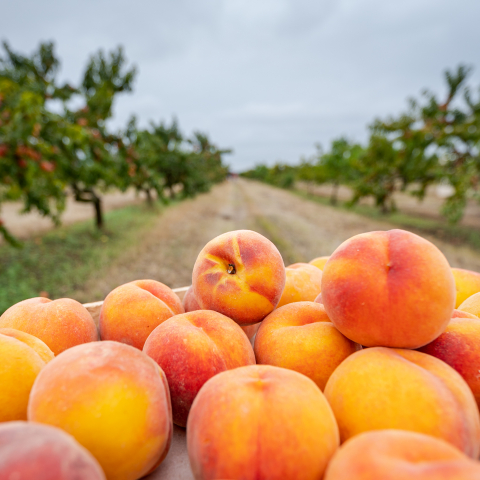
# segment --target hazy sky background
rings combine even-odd
[[[119,96],[115,109],[114,126],[122,126],[133,112],[143,126],[150,120],[169,120],[176,114],[184,134],[196,129],[207,131],[218,146],[234,148],[234,154],[226,158],[235,170],[240,171],[261,162],[273,163],[280,160],[292,163],[299,161],[301,155],[312,155],[316,141],[326,146],[334,138],[343,135],[357,141],[364,141],[367,134],[366,126],[376,117],[396,113],[405,108],[407,96],[417,96],[424,87],[440,92],[444,91],[442,72],[463,62],[476,67],[470,83],[480,84],[480,0],[189,0],[0,0],[0,38],[9,42],[14,49],[30,53],[40,41],[53,40],[62,63],[61,77],[77,84],[89,55],[100,48],[110,49],[123,44],[128,58],[139,70],[133,93]]]

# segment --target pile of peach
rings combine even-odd
[[[97,325],[86,308],[74,300],[34,298],[15,304],[0,317],[0,422],[0,478],[23,480],[136,480],[152,472],[166,458],[171,442],[174,424],[186,428],[188,453],[193,474],[196,480],[390,480],[399,479],[480,479],[480,273],[450,267],[442,253],[430,242],[402,229],[356,235],[339,246],[332,255],[285,267],[279,251],[268,239],[255,232],[243,230],[222,234],[203,247],[193,268],[192,284],[182,301],[169,287],[155,280],[136,280],[116,288],[105,298]]]

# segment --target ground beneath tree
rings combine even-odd
[[[357,214],[312,202],[287,191],[256,182],[236,178],[214,187],[211,192],[169,207],[165,210],[151,230],[132,247],[106,269],[99,272],[72,296],[82,302],[101,300],[115,287],[132,280],[146,278],[158,280],[172,287],[190,286],[192,268],[199,252],[207,242],[219,234],[236,229],[251,229],[264,234],[277,245],[287,265],[296,262],[306,262],[318,256],[331,254],[343,241],[356,234],[368,231],[396,228],[393,224],[366,218]],[[467,247],[458,248],[432,237],[426,237],[443,251],[451,265],[480,271],[480,254]]]

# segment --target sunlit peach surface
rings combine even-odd
[[[321,270],[323,270],[324,267],[327,261],[329,260],[330,256],[320,256],[322,257],[318,257],[310,261],[309,264],[315,266]]]
[[[77,441],[91,452],[100,464],[109,480],[135,480],[146,474],[164,458],[168,451],[172,433],[171,407],[168,387],[164,374],[153,360],[137,349],[117,342],[105,341],[78,346],[66,351],[47,364],[37,379],[31,393],[28,411],[28,420],[58,427],[71,434]]]
[[[328,467],[324,480],[480,480],[480,463],[474,461],[446,442],[427,435],[399,430],[383,430],[364,433],[354,437],[343,445],[336,453]]]
[[[108,294],[101,309],[99,324],[101,340],[111,340],[123,343],[142,349],[145,342],[152,331],[162,322],[173,316],[184,312],[182,304],[177,295],[167,286],[160,282],[152,280],[137,280],[118,287]]]
[[[315,299],[321,291],[322,277],[322,271],[312,265],[305,263],[297,263],[291,265],[286,268],[286,280],[285,287],[279,302],[277,308],[294,302],[307,301],[314,301]]]
[[[327,383],[325,390],[325,395],[332,408],[338,423],[342,442],[362,432],[381,429],[399,429],[428,434],[447,441],[473,458],[478,458],[480,451],[480,423],[479,412],[474,397],[467,384],[455,370],[445,363],[432,356],[414,350],[392,349],[380,347],[375,347],[362,350],[348,357],[333,373]]]
[[[13,328],[30,334],[42,340],[50,349],[56,355],[71,347],[81,344],[98,340],[98,332],[92,317],[80,303],[72,299],[65,298],[52,301],[46,298],[39,297],[22,301],[9,308],[0,318],[0,328]]]
[[[199,254],[193,269],[192,281],[195,297],[202,309],[213,310],[228,316],[241,325],[251,325],[259,322],[277,306],[285,285],[285,269],[282,257],[273,243],[263,236],[255,232],[247,230],[240,230],[222,234],[208,243]]]
[[[401,348],[418,348],[432,341],[444,331],[452,315],[455,303],[456,294],[454,278],[446,258],[432,243],[412,233],[401,230],[389,230],[357,235],[344,242],[332,255],[324,268],[322,282],[322,301],[333,324],[347,337],[365,346],[381,346]]]
[[[322,305],[314,302],[297,302],[280,307],[266,317],[262,323],[255,340],[255,352],[257,363],[277,366],[294,370],[307,376],[315,382],[322,391],[325,387],[327,380],[338,365],[350,355],[362,347],[343,336],[330,321]]]
[[[178,425],[185,427],[192,402],[203,384],[213,376],[223,371],[247,365],[255,365],[255,358],[252,347],[247,337],[240,327],[232,320],[216,311],[200,310],[175,316],[159,325],[147,339],[143,351],[159,365],[165,373],[170,389],[172,403],[173,421]]]
[[[105,476],[99,464],[94,457],[71,436],[59,429],[51,426],[28,422],[9,422],[0,424],[0,479],[5,480],[105,480]]]
[[[464,269],[456,268],[452,268],[452,272],[455,280],[457,294],[456,297],[456,303],[455,307],[457,308],[468,298],[474,294],[480,292],[480,274],[476,272]]]
[[[321,480],[328,462],[339,445],[338,428],[330,407],[319,389],[310,379],[294,371],[271,366],[258,365],[239,368],[218,374],[203,386],[193,404],[187,424],[187,445],[191,466],[196,480],[240,479],[245,480],[267,479],[272,480]]]

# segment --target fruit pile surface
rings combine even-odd
[[[174,425],[186,429],[188,455],[195,480],[480,480],[480,273],[450,267],[442,253],[430,241],[403,230],[369,232],[349,238],[330,255],[286,267],[276,246],[257,232],[242,230],[225,233],[210,241],[199,254],[192,271],[192,283],[182,300],[167,285],[153,279],[140,279],[117,287],[105,297],[97,323],[84,306],[72,299],[31,298],[11,306],[0,318],[0,480],[137,480],[154,471],[169,454]]]

